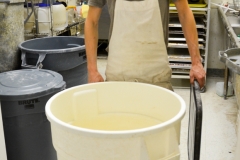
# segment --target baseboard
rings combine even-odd
[[[224,77],[225,69],[207,69],[207,77]]]

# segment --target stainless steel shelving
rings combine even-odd
[[[34,5],[32,4],[36,2],[32,0],[30,1],[25,1],[29,3],[31,2],[32,6],[33,13],[27,13],[28,15],[24,23],[26,23],[31,15],[32,14],[34,14],[35,20],[35,25],[32,31],[33,32],[28,33],[24,33],[25,38],[31,39],[32,38],[39,38],[44,37],[57,36],[62,34],[75,28],[75,32],[76,32],[74,35],[75,35],[79,34],[77,33],[78,31],[79,30],[78,27],[79,27],[85,23],[85,19],[80,17],[78,21],[76,22],[68,23],[68,25],[62,30],[57,31],[53,30],[52,25],[50,25],[50,32],[48,33],[39,33],[38,30],[39,30],[38,25],[40,23],[36,17],[38,17],[37,12],[38,6],[36,5],[37,3]],[[51,21],[50,21],[47,23],[53,24],[52,13],[52,8],[51,10],[52,2],[51,0],[48,0],[48,3],[46,4],[49,4]],[[73,35],[69,35],[69,36],[73,36]]]

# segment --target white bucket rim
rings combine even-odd
[[[52,101],[58,96],[76,88],[83,87],[83,85],[72,87],[57,93],[53,96],[47,101],[45,110],[46,114],[47,117],[50,122],[62,127],[70,129],[71,131],[75,131],[78,133],[85,134],[89,136],[93,135],[97,136],[109,136],[113,137],[117,136],[117,137],[121,136],[144,135],[145,133],[149,134],[150,131],[154,132],[165,129],[172,126],[173,125],[180,119],[182,119],[185,114],[186,110],[186,104],[182,97],[174,92],[169,90],[165,88],[150,84],[135,82],[98,82],[96,83],[84,84],[84,86],[87,85],[97,84],[106,83],[132,83],[137,84],[146,85],[154,87],[158,87],[163,90],[172,94],[178,99],[181,105],[180,111],[172,118],[171,119],[159,124],[139,129],[128,130],[116,131],[110,131],[98,130],[90,129],[74,126],[65,122],[62,121],[55,117],[50,110]]]

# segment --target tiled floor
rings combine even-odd
[[[202,102],[203,108],[203,123],[201,153],[201,160],[234,160],[234,154],[236,146],[236,128],[237,108],[237,104],[235,96],[229,97],[225,100],[217,95],[215,90],[215,86],[217,82],[223,81],[223,78],[207,77],[206,87],[207,89],[205,93],[201,93]],[[188,109],[185,116],[182,121],[181,132],[181,142],[180,146],[181,156],[181,160],[188,160],[187,151],[188,124]],[[188,107],[190,98],[190,89],[184,89],[174,88],[174,91],[182,97],[185,101]],[[102,58],[98,60],[98,67],[99,71],[105,79],[106,59]]]

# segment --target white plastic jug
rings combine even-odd
[[[184,100],[177,94],[169,90],[154,85],[132,82],[103,82],[101,83],[94,83],[72,87],[53,96],[46,104],[46,115],[51,124],[51,128],[54,148],[57,152],[58,160],[180,160],[179,145],[181,120],[185,114],[186,108]]]
[[[53,6],[52,4],[53,20],[53,30],[57,31],[64,30],[67,26],[68,22],[67,24],[67,13],[66,9],[63,4],[54,4]]]
[[[41,4],[40,6],[39,4],[38,13],[38,21],[39,33],[43,33],[47,34],[50,33],[52,24],[51,22],[51,18],[50,7],[48,4]]]

